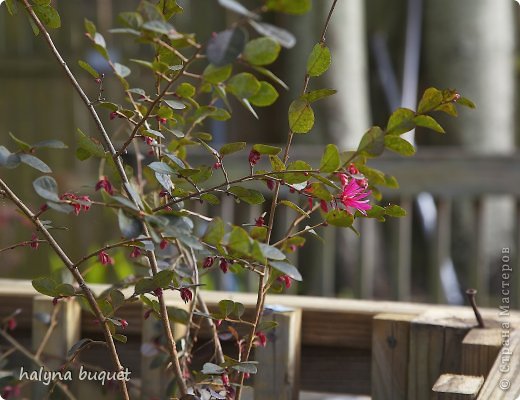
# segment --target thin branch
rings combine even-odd
[[[34,357],[39,360],[42,353],[55,328],[58,324],[57,321],[58,313],[62,307],[62,303],[57,303],[54,307],[52,312],[50,322],[46,332],[40,344],[39,345]]]

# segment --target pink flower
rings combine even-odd
[[[259,345],[262,347],[266,347],[267,342],[267,338],[265,334],[261,331],[259,331],[255,333],[257,340],[257,345]]]
[[[357,179],[349,179],[344,173],[339,175],[341,181],[343,185],[343,189],[340,196],[340,200],[346,208],[349,213],[352,213],[352,210],[357,210],[361,213],[366,215],[366,211],[371,209],[372,207],[369,203],[369,199],[365,199],[372,193],[370,191],[366,191],[366,187],[360,186]]]
[[[221,259],[219,266],[223,273],[226,273],[228,270],[228,263],[226,259]]]
[[[106,176],[104,176],[98,181],[95,187],[96,192],[97,191],[101,189],[105,190],[108,194],[113,195],[113,188],[111,184]]]
[[[193,294],[189,288],[181,288],[180,291],[181,299],[186,303],[187,303],[193,299]]]
[[[99,261],[100,261],[102,265],[110,265],[114,264],[114,259],[108,255],[109,254],[104,251],[102,251],[98,253]]]
[[[10,318],[7,322],[7,329],[11,331],[13,331],[17,326],[17,322],[15,318]]]
[[[272,191],[274,188],[274,180],[270,179],[268,179],[266,180],[266,184],[268,188],[268,189]]]
[[[254,150],[251,150],[248,157],[249,163],[251,166],[255,165],[260,159],[261,155],[258,151]]]
[[[221,376],[222,381],[224,386],[229,386],[230,384],[229,375],[228,377],[227,373],[223,373]]]
[[[325,212],[328,212],[328,206],[326,201],[322,200],[320,200],[320,205],[321,209]]]
[[[157,288],[153,290],[153,294],[157,297],[158,297],[162,296],[163,292],[162,288]]]
[[[128,325],[128,324],[127,320],[123,319],[122,319],[119,321],[121,324],[122,329],[125,329]]]
[[[38,249],[39,246],[38,237],[35,232],[34,234],[33,232],[31,239],[30,244],[29,242],[30,247],[34,249]]]
[[[277,278],[278,281],[283,282],[287,290],[288,289],[290,288],[292,284],[292,280],[291,279],[288,275],[282,275]]]
[[[214,261],[213,257],[206,257],[203,262],[203,268],[206,269],[211,267]]]
[[[255,219],[255,224],[257,227],[261,227],[264,226],[265,222],[264,218],[261,215],[259,218]]]
[[[162,241],[160,243],[160,249],[163,250],[168,246],[168,241],[166,239],[162,239]]]
[[[114,112],[111,112],[109,116],[110,120],[111,120],[115,119],[118,115],[117,111],[112,111]]]
[[[222,163],[218,161],[213,164],[213,169],[215,169],[216,170],[221,168],[222,167]]]
[[[136,258],[140,256],[141,254],[141,250],[137,247],[134,246],[132,251],[130,255],[130,258]]]
[[[352,175],[356,175],[359,174],[359,171],[353,163],[351,163],[348,168],[348,172]]]
[[[8,399],[9,398],[13,396],[15,397],[20,396],[21,392],[19,387],[18,385],[12,386],[8,385],[10,386],[7,386],[3,387],[1,394],[2,398]]]

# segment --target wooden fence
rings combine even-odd
[[[519,331],[520,313],[495,309],[481,310],[487,328],[480,329],[470,308],[393,302],[382,302],[279,295],[268,295],[264,319],[274,319],[280,324],[268,335],[268,346],[256,350],[256,357],[260,362],[258,375],[252,384],[256,399],[297,399],[299,391],[371,395],[374,400],[397,399],[502,399],[516,400],[520,393]],[[132,398],[163,398],[170,378],[164,371],[151,365],[154,355],[149,350],[158,336],[152,320],[144,320],[141,303],[131,302],[119,310],[118,317],[128,320],[128,327],[121,332],[128,336],[128,343],[117,345],[123,364],[131,373]],[[21,347],[36,351],[46,335],[49,320],[54,308],[51,299],[36,294],[29,281],[0,280],[0,318],[10,315],[14,309],[21,309],[15,331],[9,332]],[[82,310],[73,302],[63,302],[56,318],[57,323],[33,369],[43,365],[53,371],[63,364],[70,347],[81,338],[102,339],[91,314]],[[205,291],[203,295],[210,309],[216,310],[219,300],[230,299],[246,305],[246,319],[254,310],[255,298],[253,294]],[[68,386],[78,400],[95,396],[105,399],[114,399],[114,392],[101,391],[101,384],[77,380]],[[90,368],[93,364],[102,370],[112,369],[104,347],[92,346],[82,352],[79,364]],[[177,294],[168,292],[167,304],[170,309],[184,306]],[[31,369],[19,358],[3,369],[18,372],[22,364]],[[199,342],[204,348],[210,333],[203,331]],[[37,393],[33,398],[43,399],[42,386],[31,389]],[[99,294],[109,286],[96,284],[93,289]],[[202,352],[198,357],[212,355],[211,347]],[[183,330],[175,324],[177,338]],[[224,346],[228,351],[234,347]],[[510,382],[507,389],[504,382]]]

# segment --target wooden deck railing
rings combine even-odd
[[[476,329],[476,320],[470,308],[395,302],[382,302],[279,295],[268,295],[267,304],[273,308],[264,317],[276,319],[280,324],[269,336],[267,348],[257,350],[257,357],[261,362],[258,375],[253,385],[257,394],[255,399],[295,399],[299,390],[335,393],[366,394],[375,399],[428,399],[432,394],[432,387],[436,384],[436,399],[451,399],[461,387],[472,386],[472,397],[459,397],[471,399],[516,399],[520,394],[519,332],[520,312],[501,314],[499,308],[481,310],[488,329]],[[133,302],[124,306],[117,315],[130,323],[123,333],[128,336],[128,342],[118,346],[123,364],[130,370],[134,392],[140,387],[143,391],[143,399],[163,396],[169,378],[162,370],[149,366],[153,356],[142,350],[158,336],[150,319],[144,322],[142,304]],[[11,334],[22,345],[30,349],[37,348],[48,327],[43,322],[53,309],[52,300],[36,294],[29,281],[0,280],[0,317],[5,317],[19,307],[18,326]],[[99,329],[90,313],[79,309],[73,302],[65,302],[60,310],[59,323],[45,349],[42,361],[52,368],[57,368],[65,360],[68,349],[80,338],[100,338]],[[209,308],[214,310],[221,299],[231,299],[245,304],[247,318],[254,308],[255,300],[253,293],[205,292]],[[112,369],[102,347],[92,347],[82,352],[79,364],[96,365],[102,369]],[[82,381],[80,386],[71,386],[80,400],[99,395],[99,388]],[[167,293],[168,308],[184,307],[177,294]],[[508,359],[498,356],[501,348],[514,354]],[[511,382],[508,390],[499,389],[502,381]],[[109,286],[94,285],[95,292],[100,293]],[[13,370],[22,365],[20,359],[8,366]],[[209,340],[209,335],[202,331],[201,344]],[[211,345],[200,356],[211,354]],[[181,326],[177,326],[177,335],[182,334]],[[502,348],[503,339],[508,339],[507,344]],[[483,378],[475,380],[472,375]]]

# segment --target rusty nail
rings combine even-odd
[[[476,303],[476,298],[477,290],[475,289],[467,289],[466,292],[467,297],[469,302],[473,309],[476,318],[478,323],[479,328],[485,328],[485,325]]]

